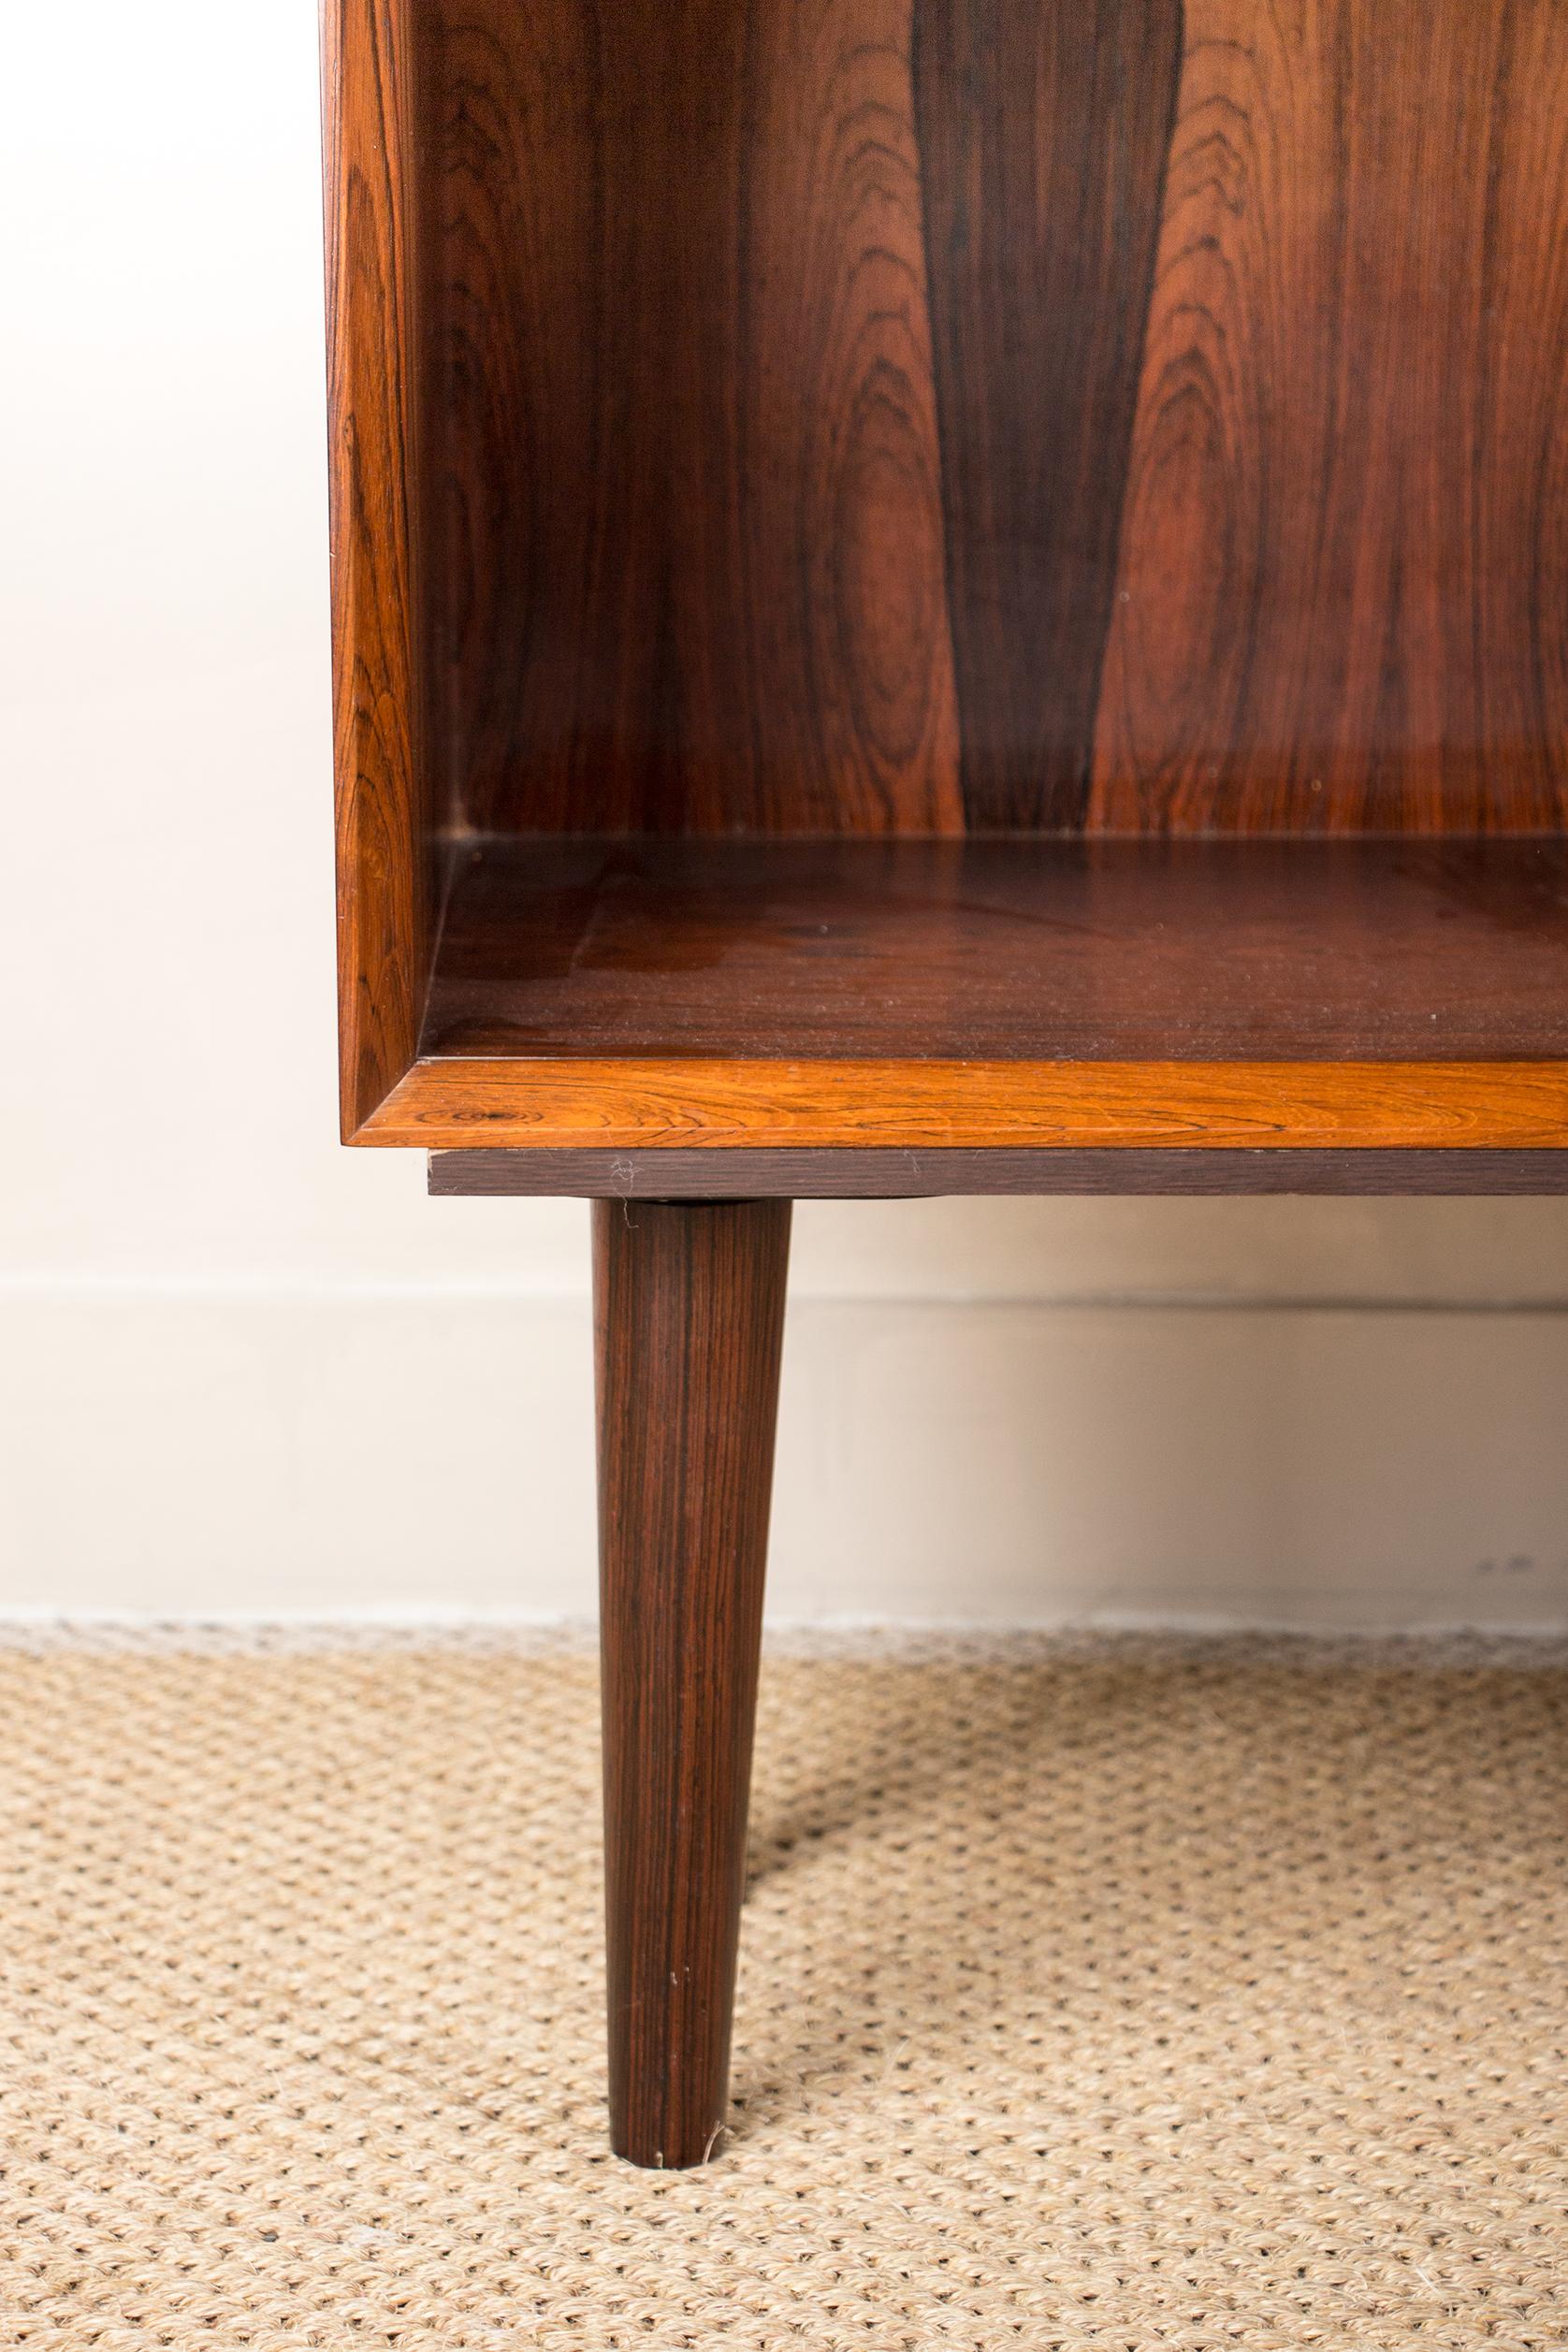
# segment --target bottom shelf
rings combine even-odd
[[[418,1062],[356,1139],[366,1142],[637,1148],[1559,1148],[1568,1143],[1568,845],[1555,839],[1354,841],[724,841],[663,838],[596,840],[481,839],[457,852]]]

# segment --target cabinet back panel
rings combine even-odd
[[[1568,823],[1568,5],[1553,0],[432,0],[417,13],[425,334],[427,617],[437,719],[467,822],[485,830],[764,832],[1554,830]]]

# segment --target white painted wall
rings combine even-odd
[[[428,1203],[416,1155],[341,1153],[334,1141],[324,448],[314,20],[311,0],[232,12],[199,0],[81,1],[70,10],[26,9],[7,31],[12,111],[0,161],[7,365],[0,371],[0,745],[7,820],[0,1359],[0,1612],[583,1612],[592,1591],[586,1212],[570,1204]],[[1106,1612],[1351,1625],[1568,1619],[1568,1203],[1119,1202],[808,1207],[799,1213],[772,1590],[778,1613],[1043,1621]]]

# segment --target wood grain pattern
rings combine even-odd
[[[327,278],[329,455],[341,1113],[345,1135],[353,1131],[407,1067],[415,1050],[428,975],[434,881],[432,778],[424,743],[417,477],[416,196],[411,187],[413,68],[407,0],[328,0],[323,11],[324,187]]]
[[[1562,1149],[1568,1146],[1568,1066],[1547,1063],[1157,1063],[640,1061],[584,1062],[475,1059],[419,1062],[358,1131],[355,1142],[426,1149],[542,1146],[593,1150],[777,1148],[992,1149],[999,1148],[1414,1149]]]
[[[661,839],[471,845],[452,886],[424,1040],[428,1054],[460,1055],[1004,1059],[1063,1061],[1568,1058],[1568,844],[1553,841],[1199,841],[709,842]]]
[[[917,9],[916,83],[940,402],[951,616],[962,707],[964,798],[973,830],[1076,827],[1083,821],[1101,662],[1111,617],[1118,528],[1181,52],[1182,0],[1093,0],[1068,8],[1029,0],[924,0]]]
[[[711,583],[710,604],[684,656],[692,777],[686,821],[705,831],[938,832],[961,830],[957,719],[946,602],[939,461],[909,58],[910,0],[753,1],[728,36],[743,43],[745,68],[734,171],[734,231],[726,247],[725,343],[705,356],[706,380],[732,429],[704,429],[704,447],[725,469],[681,506],[675,579]],[[736,774],[737,677],[750,710],[749,783]]]
[[[1091,823],[1103,827],[1449,831],[1558,829],[1568,808],[1568,15],[1555,0],[1329,0],[1282,8],[1253,0],[1187,0],[1186,41],[1096,742]]]
[[[1163,1150],[912,1152],[878,1150],[578,1151],[547,1149],[437,1151],[428,1161],[428,1192],[437,1198],[574,1197],[622,1202],[715,1198],[886,1199],[1014,1196],[1120,1196],[1553,1197],[1568,1193],[1568,1151]]]
[[[520,761],[531,770],[569,740],[582,679],[603,660],[601,639],[653,598],[658,583],[631,571],[617,583],[626,604],[615,605],[592,567],[603,523],[596,500],[630,494],[594,443],[604,354],[595,318],[622,319],[622,307],[603,300],[584,258],[600,234],[595,192],[599,180],[598,52],[591,18],[574,0],[542,0],[528,12],[533,37],[525,47],[508,37],[512,8],[427,6],[422,14],[425,146],[430,278],[427,324],[433,390],[430,460],[440,485],[429,611],[443,734],[451,743],[463,813],[499,807]],[[542,584],[550,584],[551,611],[542,608]]]
[[[745,1870],[746,1829],[790,1226],[787,1201],[686,1206],[596,1204],[593,1218],[599,1467],[611,2127],[616,2153],[646,2167],[694,2166],[712,2154],[725,2122],[732,2001]]]
[[[909,0],[456,0],[439,13],[440,254],[453,525],[443,544],[455,727],[466,746],[467,811],[483,827],[941,831],[962,822],[924,264],[907,55]]]
[[[1441,871],[1446,937],[1409,889],[1320,892],[1309,835],[1444,835],[1467,856],[1498,834],[1568,836],[1568,12],[1559,0],[1096,0],[1072,10],[990,0],[329,0],[325,25],[344,1126],[369,1141],[479,1130],[564,1144],[716,1131],[741,1144],[1009,1143],[1252,1140],[1265,1067],[1285,1072],[1276,1127],[1299,1146],[1529,1145],[1554,1133],[1565,1014],[1557,914],[1520,914],[1484,860]],[[772,843],[725,918],[698,863],[658,890],[626,871],[545,891],[514,889],[484,846],[482,888],[458,887],[432,988],[432,834],[746,835]],[[1211,865],[1083,870],[1041,894],[1026,833],[1290,835],[1304,862],[1260,893]],[[789,835],[1004,835],[922,907],[896,858],[861,887],[793,864]],[[1132,1072],[1117,1108],[1067,1074],[1095,1061]],[[1384,1073],[1432,1060],[1446,1070],[1388,1096]],[[573,1062],[557,1073],[503,1069],[514,1055]],[[862,1087],[885,1073],[887,1138]]]

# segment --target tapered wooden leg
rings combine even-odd
[[[593,1204],[598,1412],[611,2127],[615,2152],[639,2165],[683,2169],[709,2156],[724,2123],[791,1214],[789,1202]]]

